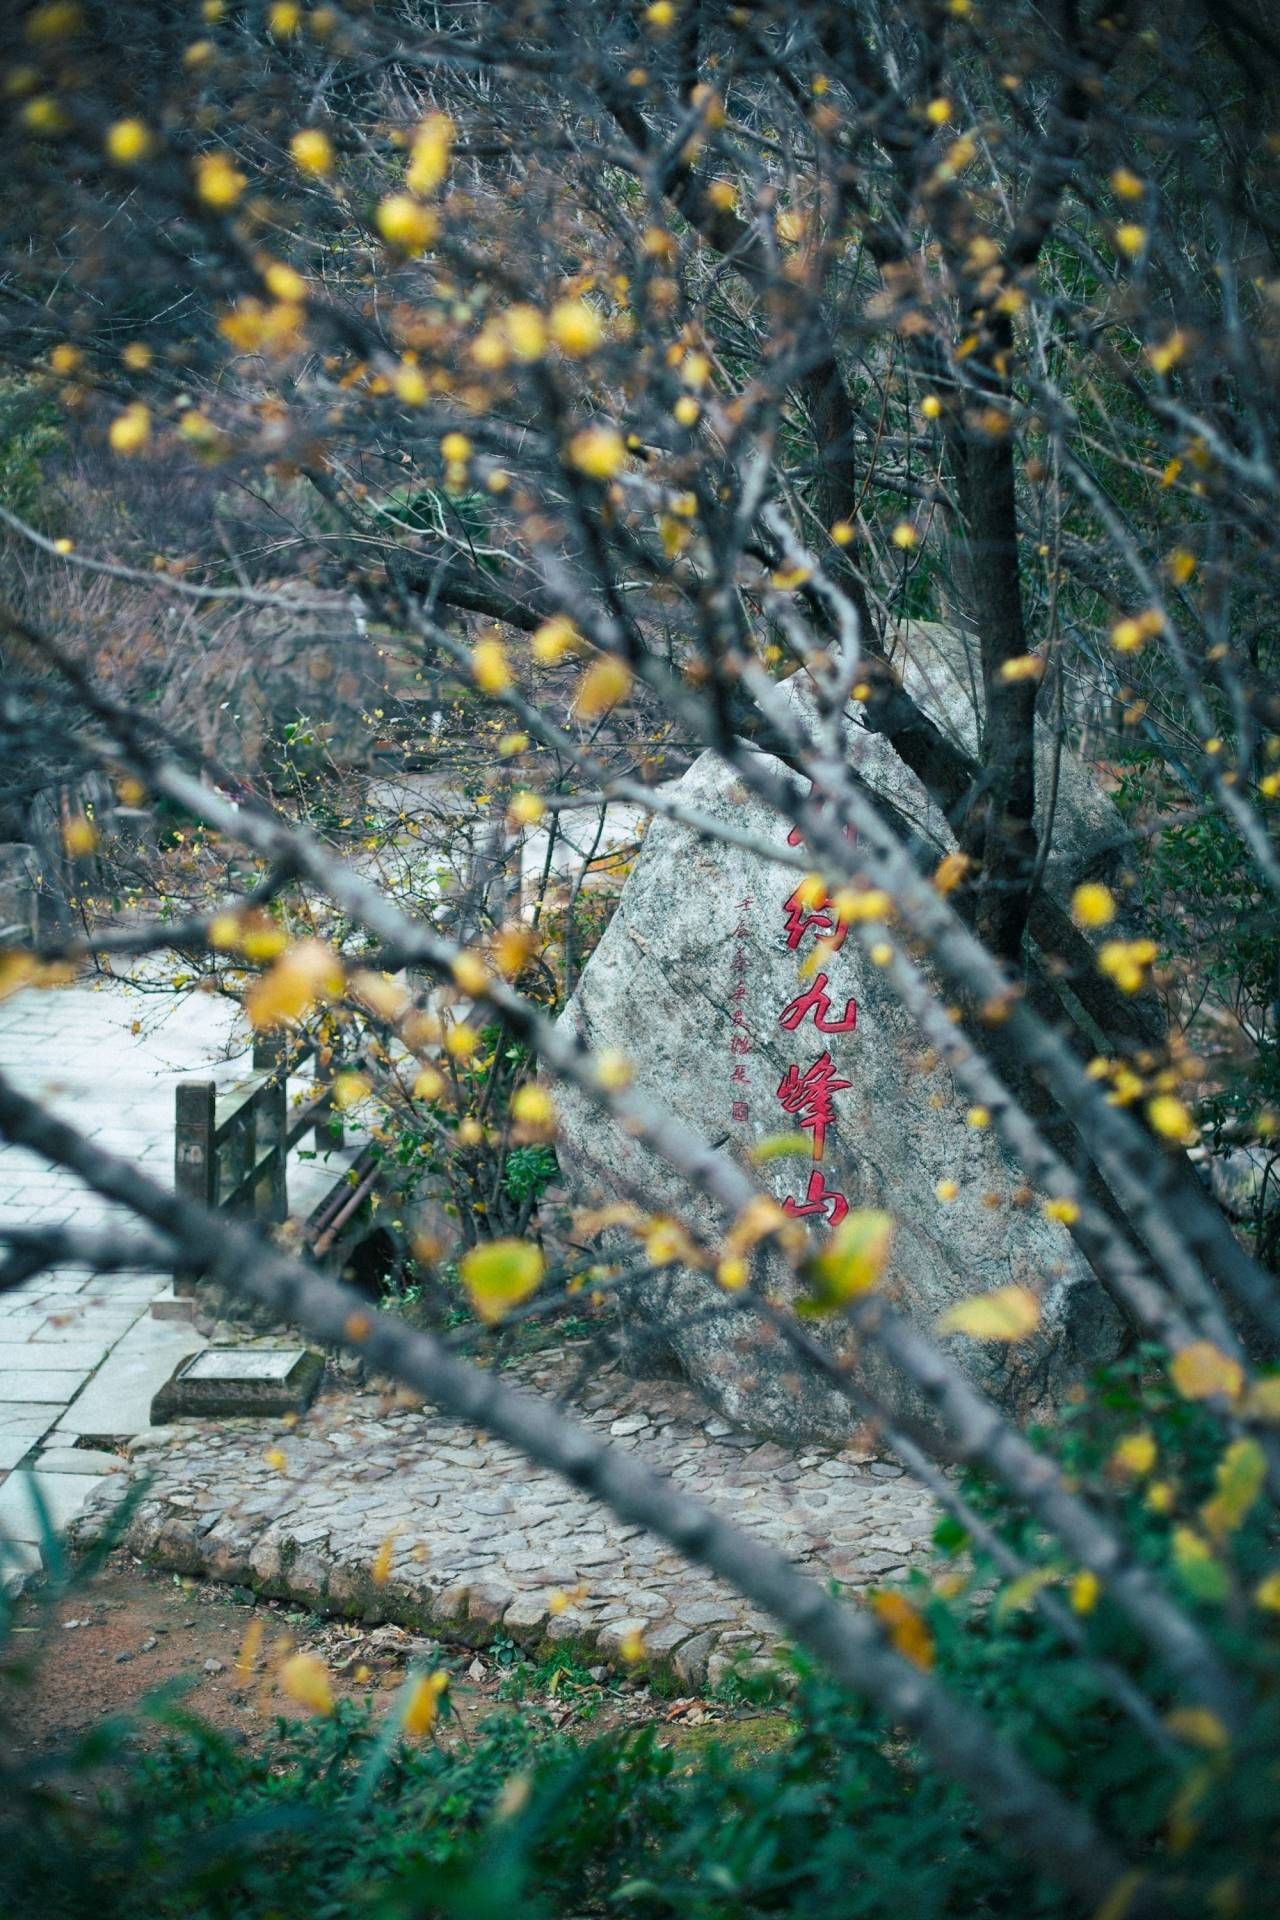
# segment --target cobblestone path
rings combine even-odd
[[[29,1473],[33,1471],[55,1527],[73,1518],[98,1477],[121,1465],[110,1446],[148,1428],[151,1397],[183,1355],[205,1345],[192,1325],[151,1317],[151,1303],[171,1282],[164,1272],[95,1277],[88,1268],[61,1267],[0,1296],[0,1581],[37,1562],[40,1525],[31,1496]],[[0,1068],[26,1093],[94,1139],[166,1184],[173,1179],[175,1085],[185,1077],[213,1078],[222,1092],[232,1090],[249,1069],[248,1036],[237,1024],[239,1011],[226,1000],[195,991],[184,996],[118,980],[97,980],[52,990],[24,990],[0,1002]],[[19,1148],[0,1142],[0,1224],[65,1225],[87,1230],[129,1225],[129,1216],[68,1173]],[[328,1191],[336,1174],[318,1164],[290,1164],[290,1204],[304,1214]]]
[[[529,1648],[568,1644],[615,1659],[631,1635],[642,1634],[647,1657],[691,1687],[713,1684],[735,1659],[765,1651],[777,1631],[742,1598],[636,1527],[626,1525],[512,1449],[429,1409],[406,1407],[371,1392],[323,1397],[303,1422],[292,1428],[258,1420],[171,1429],[143,1437],[131,1447],[134,1469],[152,1477],[127,1536],[133,1548],[173,1568],[292,1597],[319,1610],[388,1619],[469,1644],[485,1644],[500,1633]],[[590,1428],[657,1467],[816,1574],[858,1588],[894,1579],[924,1557],[936,1516],[932,1503],[894,1463],[857,1450],[793,1455],[734,1431],[682,1387],[597,1373],[575,1410]],[[512,1374],[536,1391],[554,1392],[564,1383],[566,1359],[522,1363]],[[117,1494],[112,1486],[92,1504],[80,1531],[90,1538]]]

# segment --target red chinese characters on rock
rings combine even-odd
[[[835,1227],[844,1219],[849,1210],[849,1203],[844,1195],[833,1189],[827,1189],[822,1168],[815,1167],[811,1173],[806,1196],[803,1202],[787,1195],[782,1202],[784,1212],[793,1217],[816,1215],[824,1216],[830,1226]]]
[[[850,998],[846,1003],[844,1015],[838,1018],[830,1018],[831,1002],[826,992],[827,974],[819,973],[809,989],[787,1004],[779,1018],[779,1023],[785,1030],[794,1032],[812,1011],[815,1028],[822,1033],[851,1033],[856,1028],[857,1010],[856,1000]]]
[[[795,1063],[789,1065],[777,1089],[777,1096],[784,1112],[797,1118],[801,1129],[812,1132],[814,1159],[823,1158],[827,1130],[834,1122],[834,1093],[851,1087],[852,1082],[837,1077],[829,1054],[824,1051],[804,1073]]]
[[[753,898],[748,895],[738,902],[739,916],[733,935],[735,943],[732,962],[733,980],[730,996],[730,1031],[729,1040],[731,1100],[730,1105],[731,1120],[738,1125],[750,1120],[748,1059],[751,1053],[751,1038],[745,1008],[747,997],[746,975],[748,968],[746,941],[750,931],[746,916],[753,904]]]
[[[808,1065],[789,1064],[775,1091],[782,1110],[812,1136],[814,1163],[824,1160],[826,1143],[836,1121],[834,1095],[849,1088],[853,1082],[840,1077],[826,1049]],[[810,1016],[815,1030],[823,1034],[849,1034],[856,1030],[857,1004],[850,996],[841,1015],[833,1009],[826,972],[818,972],[810,985],[784,1007],[777,1022],[785,1032],[796,1033]],[[795,952],[807,935],[813,934],[831,954],[841,947],[848,929],[838,923],[828,904],[805,904],[802,883],[783,904],[787,950]],[[811,1217],[835,1228],[850,1211],[847,1197],[827,1183],[821,1164],[813,1165],[804,1198],[784,1197],[783,1210],[791,1217]],[[797,846],[803,837],[794,827],[788,836],[788,845]]]

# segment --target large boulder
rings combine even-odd
[[[1041,1330],[1029,1340],[1005,1346],[952,1337],[956,1358],[1002,1405],[1020,1416],[1050,1403],[1076,1375],[1116,1351],[1117,1316],[1062,1225],[1046,1221],[992,1132],[967,1125],[967,1102],[854,937],[814,975],[801,970],[822,930],[791,906],[796,870],[656,818],[614,916],[562,1018],[595,1047],[621,1050],[633,1063],[636,1081],[680,1119],[742,1161],[759,1141],[802,1128],[813,1153],[768,1163],[757,1177],[781,1201],[790,1201],[819,1238],[846,1205],[884,1207],[896,1221],[888,1289],[904,1311],[927,1329],[951,1303],[1012,1282],[1034,1288],[1042,1302]],[[788,1442],[841,1443],[858,1424],[849,1404],[701,1274],[676,1268],[634,1290],[621,1306],[623,1336],[642,1365],[665,1353],[739,1425]],[[584,1095],[561,1091],[562,1165],[573,1199],[588,1205],[622,1198],[681,1213],[714,1241],[727,1224],[651,1151],[605,1120]],[[785,847],[788,828],[717,756],[705,753],[669,791],[691,808]],[[859,771],[941,850],[952,842],[944,821],[885,742],[854,728],[850,756]],[[899,1404],[913,1397],[880,1356],[869,1350],[856,1358],[870,1385]],[[1077,853],[1099,834],[1096,819],[1077,825]],[[773,1278],[785,1289],[790,1279],[779,1261]],[[826,1337],[848,1343],[840,1326]]]

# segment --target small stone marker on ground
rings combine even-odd
[[[154,1425],[190,1418],[275,1417],[307,1409],[323,1372],[323,1359],[304,1349],[248,1349],[210,1348],[182,1360],[171,1377],[153,1398],[151,1415]]]

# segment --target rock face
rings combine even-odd
[[[801,1129],[806,1152],[767,1164],[758,1179],[820,1236],[848,1207],[883,1206],[897,1222],[887,1287],[902,1309],[926,1329],[954,1301],[1012,1282],[1031,1287],[1042,1297],[1043,1323],[1035,1338],[1009,1346],[951,1338],[956,1359],[1004,1405],[1020,1414],[1052,1400],[1071,1378],[1116,1350],[1116,1315],[1062,1226],[1044,1220],[992,1133],[966,1124],[967,1101],[943,1066],[933,1064],[910,1017],[852,936],[815,972],[802,970],[822,932],[791,899],[799,875],[745,849],[700,841],[687,829],[656,818],[612,920],[562,1018],[596,1047],[621,1049],[633,1063],[637,1082],[702,1135],[741,1159],[760,1140]],[[623,1331],[641,1367],[665,1352],[736,1423],[783,1441],[841,1441],[859,1424],[847,1401],[798,1364],[791,1351],[700,1274],[674,1268],[638,1290],[622,1305]],[[655,1156],[607,1122],[583,1096],[561,1089],[562,1163],[571,1193],[582,1202],[632,1197],[652,1210],[678,1209],[713,1240],[724,1226]],[[687,805],[786,848],[787,826],[714,756],[706,753],[670,790]],[[944,821],[886,743],[854,729],[849,748],[856,767],[942,850],[951,843]],[[1079,863],[1116,828],[1107,802],[1059,828]],[[856,1361],[869,1383],[901,1405],[910,1394],[870,1349]],[[959,1187],[951,1201],[938,1198],[938,1182]],[[1072,788],[1060,780],[1059,806]]]

